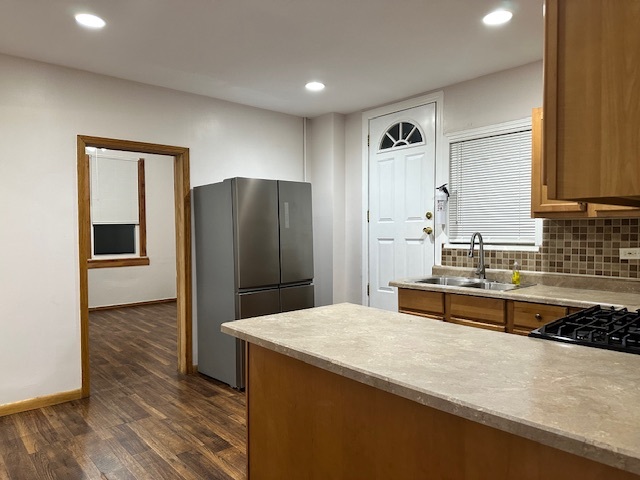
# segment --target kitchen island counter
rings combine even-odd
[[[640,356],[474,329],[448,323],[427,321],[418,317],[349,304],[348,303],[238,321],[223,324],[222,331],[259,347],[425,406],[547,446],[634,474],[640,475],[640,360]],[[249,403],[253,391],[249,388]]]

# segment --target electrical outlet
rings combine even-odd
[[[640,248],[620,248],[619,251],[620,259],[635,260],[640,260]]]

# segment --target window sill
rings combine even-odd
[[[123,258],[101,259],[87,259],[87,266],[89,269],[98,268],[128,267],[133,266],[145,266],[150,264],[149,257],[135,257],[131,258]]]

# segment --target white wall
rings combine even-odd
[[[521,119],[531,115],[531,109],[542,105],[542,61],[492,74],[441,89],[444,95],[443,126],[445,135],[457,131]],[[363,163],[362,132],[362,113],[353,113],[346,117],[345,128],[346,216],[347,226],[345,236],[345,242],[347,250],[347,260],[344,265],[347,280],[346,301],[357,303],[362,303],[361,288],[366,279],[362,279],[363,263],[367,261],[362,255],[362,234],[367,204],[362,205],[363,192],[366,188],[366,178],[362,178],[366,167]],[[446,162],[446,158],[439,158],[436,163]],[[446,156],[449,152],[441,152]]]
[[[332,113],[309,120],[307,127],[307,178],[312,184],[313,202],[315,304],[319,306],[344,301],[346,271],[344,267],[345,257],[345,215],[344,202],[345,196],[344,173],[344,115]]]
[[[444,135],[454,132],[530,117],[532,108],[542,106],[542,60],[519,67],[488,75],[465,82],[444,88]]]
[[[147,254],[151,264],[144,266],[90,269],[88,275],[89,307],[128,304],[176,297],[176,266],[174,183],[174,157],[161,155],[127,153],[127,158],[145,158],[145,193],[147,244]],[[116,155],[122,156],[123,152]]]
[[[191,187],[233,176],[247,176],[303,180],[303,143],[301,118],[145,85],[7,56],[0,56],[0,135],[2,142],[0,162],[0,273],[0,304],[2,308],[0,329],[0,405],[39,396],[77,389],[81,387],[76,162],[76,135],[81,134],[190,147]]]
[[[358,112],[347,116],[345,120],[345,236],[345,262],[341,268],[345,269],[345,284],[344,301],[358,304],[362,304],[362,288],[363,284],[362,271],[362,235],[363,223],[366,207],[363,203],[363,189],[358,187],[363,185],[362,144],[362,114]]]

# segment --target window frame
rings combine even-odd
[[[521,119],[462,130],[444,135],[445,147],[442,154],[443,156],[441,164],[446,171],[446,176],[449,182],[451,178],[450,171],[450,160],[451,144],[462,141],[467,141],[477,139],[484,137],[500,135],[512,133],[532,128],[532,117],[529,116]],[[522,251],[539,251],[542,241],[542,219],[535,219],[535,235],[534,243],[497,243],[485,244],[485,250]],[[449,208],[447,212],[446,240],[442,248],[453,249],[467,248],[468,242],[462,241],[452,242],[449,234],[451,225],[449,224],[450,213]]]
[[[419,122],[415,122],[412,120],[400,120],[389,125],[385,130],[380,139],[378,139],[377,150],[379,152],[394,151],[402,149],[409,148],[425,144],[425,134],[422,129]],[[399,125],[401,129],[403,124],[409,124],[413,126],[413,128],[407,138],[410,138],[413,134],[413,130],[416,130],[420,136],[420,141],[409,143],[404,139],[405,144],[398,145],[394,145],[400,141],[400,139],[396,139],[393,146],[383,148],[382,145],[386,137],[393,139],[389,131],[397,125]]]
[[[137,253],[133,254],[95,255],[93,245],[93,222],[91,219],[91,182],[89,177],[87,197],[88,201],[91,242],[90,257],[87,261],[88,269],[139,266],[150,265],[150,260],[147,254],[146,210],[145,173],[145,167],[144,158],[138,158],[137,162],[138,198],[138,228],[135,229]],[[91,176],[91,156],[88,152],[85,157],[87,164],[86,168]],[[122,156],[123,159],[130,159],[130,157]],[[117,158],[117,155],[109,154]]]

